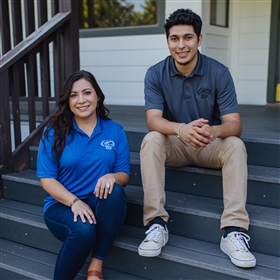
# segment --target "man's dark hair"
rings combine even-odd
[[[166,22],[164,26],[167,39],[169,36],[170,30],[173,26],[178,25],[188,25],[193,26],[193,28],[197,36],[199,37],[201,33],[202,23],[201,17],[192,11],[193,10],[187,9],[178,9],[170,15],[168,19],[166,19]]]

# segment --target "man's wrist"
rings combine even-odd
[[[178,126],[177,133],[177,138],[182,139],[180,135],[180,133],[181,127],[186,123],[182,123]]]

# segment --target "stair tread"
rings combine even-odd
[[[166,210],[214,218],[215,219],[220,219],[223,208],[223,204],[222,200],[218,199],[186,194],[166,191]],[[272,208],[261,206],[247,204],[246,208],[250,216],[251,225],[255,225],[273,229],[280,230],[280,225],[279,221],[280,213],[280,209]],[[30,212],[34,217],[34,222],[41,221],[42,207],[14,201],[8,199],[4,199],[0,201],[2,208],[2,214],[10,215],[14,215],[18,214],[21,219],[27,218]],[[143,190],[141,187],[137,186],[128,185],[125,189],[127,196],[127,201],[134,204],[143,205]]]
[[[257,266],[253,269],[241,269],[231,264],[227,256],[220,251],[219,246],[216,244],[178,236],[170,234],[168,243],[162,250],[161,254],[158,258],[206,269],[228,275],[249,279],[278,279],[280,272],[280,258],[263,254],[252,252],[257,257]],[[40,279],[39,276],[48,279],[52,279],[53,268],[56,258],[56,254],[51,253],[27,246],[6,240],[0,239],[1,244],[0,253],[0,267],[11,270],[12,269],[19,273],[30,277],[33,276],[33,279]],[[114,246],[137,253],[137,248],[145,236],[145,229],[128,226],[125,225],[114,243]],[[119,279],[142,279],[135,276],[125,274],[104,268],[104,273],[105,279],[118,279],[117,275],[124,275]],[[85,265],[80,276],[75,279],[84,279],[87,264]],[[110,275],[115,276],[111,278]]]
[[[164,248],[161,255],[158,257],[168,260],[197,267],[206,268],[210,270],[230,275],[232,275],[249,279],[260,279],[264,276],[277,280],[276,275],[279,275],[280,270],[279,266],[280,262],[280,258],[278,257],[258,253],[254,253],[258,261],[258,266],[253,270],[244,270],[231,265],[226,255],[221,252],[218,245],[213,243],[202,241],[170,234],[170,238],[168,243]],[[35,226],[43,228],[47,230],[42,217],[38,217],[38,213],[42,211],[42,207],[26,204],[21,202],[11,201],[7,199],[2,199],[0,203],[0,217],[4,218],[2,214],[6,214],[5,218],[12,218],[13,214],[21,222],[25,222]],[[113,246],[136,252],[138,247],[145,235],[145,229],[125,225],[116,240]],[[139,196],[142,190],[138,187],[129,186],[127,189],[135,190],[136,195]],[[128,195],[128,201],[130,196]]]
[[[43,210],[42,206],[39,206],[26,203],[22,202],[20,202],[4,198],[0,200],[0,204],[3,210],[5,208],[16,210],[17,210],[23,213],[29,213],[33,215],[42,216]]]
[[[36,174],[36,170],[30,169],[19,172],[15,172],[7,174],[3,174],[2,177],[4,179],[13,181],[17,182],[21,182],[29,184],[34,185],[41,187],[41,185],[39,179]]]
[[[39,227],[45,229],[47,229],[42,214],[42,207],[14,201],[6,199],[2,199],[0,202],[0,218],[4,218],[7,219],[21,223],[24,223],[33,226]]]
[[[168,191],[166,191],[167,196],[166,207],[167,210],[176,211],[182,213],[186,213],[219,219],[221,215],[223,208],[223,203],[221,199],[211,198]],[[245,207],[250,215],[251,225],[256,225],[270,228],[280,230],[279,215],[280,217],[280,209],[261,206],[249,204]],[[143,205],[143,192],[142,187],[129,185],[125,188],[127,195],[128,202],[134,203],[139,205]],[[15,177],[17,181],[23,180],[22,181],[26,180],[35,182],[38,181],[35,170],[27,170],[18,175],[17,173],[13,173],[5,176]],[[30,205],[25,209],[23,209],[24,212],[31,207]],[[8,203],[12,203],[11,201]]]
[[[218,271],[225,274],[243,277],[247,279],[263,279],[264,276],[267,279],[277,279],[280,273],[280,258],[278,257],[270,256],[254,252],[251,252],[257,257],[257,267],[252,270],[242,269],[231,264],[228,257],[223,253],[222,253],[217,244],[207,242],[169,234],[169,240],[166,246],[162,250],[162,254],[158,257],[164,259],[198,267],[206,268],[213,271]],[[116,240],[114,245],[136,252],[139,245],[145,237],[145,229],[142,229],[125,225]]]
[[[34,279],[53,279],[53,275],[54,267],[57,255],[55,254],[27,246],[0,238],[1,245],[0,252],[0,268],[4,268],[18,273],[22,275],[27,276]],[[112,279],[135,280],[139,280],[144,279],[139,277],[117,271],[104,267],[103,270],[103,275],[105,279]],[[88,263],[84,265],[84,266],[79,274],[74,280],[79,280],[86,279],[86,274]]]
[[[43,279],[50,280],[52,279],[51,272],[50,268],[47,266],[39,263],[35,263],[35,262],[29,259],[24,259],[17,257],[14,253],[12,254],[5,252],[5,253],[0,250],[0,269],[7,270],[22,276],[28,277],[31,279]]]

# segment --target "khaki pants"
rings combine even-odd
[[[248,231],[249,225],[249,219],[248,214],[245,208],[247,195],[247,155],[244,143],[238,137],[230,137],[223,139],[217,138],[206,148],[195,148],[174,136],[170,136],[164,135],[158,132],[149,132],[144,138],[142,142],[140,154],[141,166],[141,171],[144,193],[144,226],[148,225],[155,217],[160,217],[167,223],[169,216],[167,212],[164,208],[166,200],[165,189],[165,166],[179,167],[191,165],[212,168],[222,168],[223,186],[223,195],[224,209],[221,219],[221,229],[229,226],[242,228]]]

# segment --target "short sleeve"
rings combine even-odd
[[[233,113],[239,112],[239,108],[238,106],[236,93],[233,80],[228,68],[224,68],[224,71],[217,78],[218,91],[217,98],[217,102],[219,105],[219,109],[221,116],[228,114]]]
[[[158,109],[163,111],[164,107],[164,100],[162,92],[162,84],[160,80],[159,76],[153,68],[149,68],[145,76],[144,82],[145,88],[144,87],[145,99],[145,110],[154,109]]]
[[[122,128],[119,139],[118,143],[118,147],[115,161],[114,165],[113,170],[114,173],[119,172],[124,172],[128,174],[130,174],[130,154],[128,142],[124,129]]]
[[[38,151],[37,162],[37,177],[40,178],[53,178],[57,179],[58,175],[58,163],[55,163],[53,157],[53,148],[52,150],[53,137],[49,134],[51,134],[49,130],[48,135],[49,135],[48,139],[44,134],[40,142]]]

